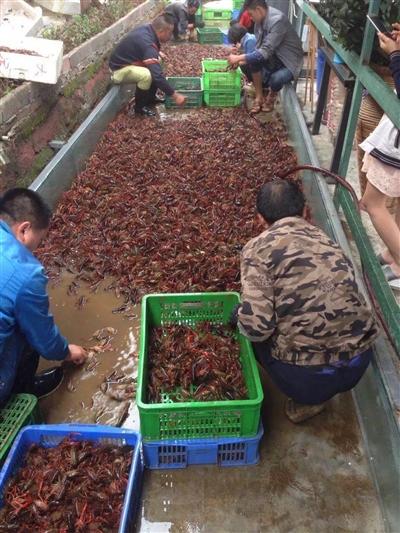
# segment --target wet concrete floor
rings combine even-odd
[[[143,494],[137,527],[137,532],[152,533],[384,533],[384,526],[376,493],[373,485],[351,394],[341,395],[332,400],[325,412],[311,420],[296,426],[286,419],[284,412],[284,397],[271,382],[261,369],[265,397],[263,412],[264,435],[260,449],[260,463],[254,466],[233,468],[212,466],[173,470],[145,471]],[[111,312],[123,303],[114,293],[100,290],[95,294],[79,287],[78,294],[67,296],[66,290],[71,280],[66,273],[61,284],[50,287],[51,308],[62,331],[71,342],[89,347],[97,342],[91,338],[97,329],[111,327],[117,330],[111,341],[112,349],[96,355],[100,364],[90,372],[82,368],[68,368],[66,380],[57,392],[41,402],[42,413],[48,423],[71,422],[95,422],[139,429],[139,423],[134,401],[129,402],[129,415],[126,419],[127,400],[116,401],[100,390],[105,379],[116,370],[117,377],[136,378],[139,334],[139,320],[134,317],[129,320],[121,314]],[[76,302],[83,294],[89,299],[82,310],[77,309]],[[140,311],[137,307],[131,314],[139,315]]]
[[[261,459],[258,465],[246,467],[193,466],[182,470],[145,471],[142,507],[137,531],[149,533],[329,533],[384,533],[384,527],[375,491],[370,476],[351,394],[345,394],[334,399],[323,414],[297,427],[284,417],[284,397],[271,383],[265,373],[261,369],[265,394],[263,420],[265,431],[260,450]]]
[[[95,354],[96,361],[78,367],[72,364],[65,364],[65,378],[59,389],[54,394],[40,401],[41,414],[48,423],[71,422],[93,423],[139,427],[139,423],[133,400],[135,395],[137,371],[137,347],[140,309],[138,305],[129,312],[130,319],[123,313],[115,312],[123,303],[122,298],[117,298],[114,292],[102,290],[112,281],[105,281],[95,294],[81,284],[76,294],[68,295],[67,289],[73,278],[65,272],[60,283],[51,283],[49,287],[50,303],[56,322],[70,343],[81,345],[88,348],[99,345],[99,340],[90,338],[101,328],[113,328],[114,332],[105,351]],[[82,296],[87,300],[82,309],[78,309],[77,303]],[[53,366],[53,362],[42,360],[41,368]]]
[[[323,414],[296,427],[284,416],[284,397],[269,380],[268,376],[261,370],[265,396],[263,414],[265,433],[261,443],[260,464],[247,467],[191,467],[180,470],[146,471],[137,531],[149,533],[254,533],[258,532],[279,533],[384,533],[384,528],[377,498],[371,479],[351,394],[344,394],[334,399]],[[115,401],[100,390],[101,382],[115,370],[129,378],[136,378],[138,345],[138,319],[129,320],[119,313],[113,313],[123,302],[112,293],[99,290],[96,294],[80,289],[77,295],[68,296],[65,291],[70,281],[65,275],[62,283],[50,287],[51,307],[57,322],[70,342],[91,346],[97,341],[89,340],[95,331],[104,327],[113,327],[117,332],[111,341],[112,349],[97,355],[100,364],[91,372],[84,367],[67,369],[67,376],[62,386],[52,395],[41,401],[42,413],[48,423],[71,422],[94,422],[138,428],[137,410],[131,400],[129,419],[121,420],[121,412],[125,412],[127,401]],[[89,299],[81,311],[74,305],[83,294]]]

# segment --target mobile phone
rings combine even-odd
[[[376,30],[376,31],[384,34],[390,37],[391,37],[391,33],[390,29],[387,28],[384,23],[379,17],[367,15],[368,20],[369,20]]]

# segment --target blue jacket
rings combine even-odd
[[[242,39],[241,40],[240,44],[244,54],[250,54],[255,51],[256,45],[256,36],[250,33],[246,33]]]
[[[68,345],[66,340],[60,333],[54,322],[53,317],[49,312],[49,302],[46,288],[48,280],[41,264],[28,249],[15,238],[10,228],[4,221],[0,220],[0,401],[4,401],[10,394],[13,386],[19,362],[24,348],[31,347],[46,359],[55,360],[62,360],[68,355]]]

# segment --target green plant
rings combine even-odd
[[[333,35],[344,48],[360,54],[362,46],[364,31],[369,5],[369,0],[322,0],[317,8],[320,15],[327,21],[331,28]],[[400,5],[398,0],[382,0],[379,15],[388,26],[392,23],[400,20]],[[372,60],[379,62],[382,57],[379,51],[377,40],[375,40]]]
[[[68,52],[102,31],[127,14],[132,9],[144,0],[108,0],[105,4],[95,3],[85,14],[74,16],[66,25],[50,27],[43,30],[42,36],[49,39],[62,40],[64,43],[64,54]]]

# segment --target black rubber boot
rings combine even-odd
[[[59,387],[63,380],[64,375],[64,371],[62,367],[58,366],[59,367],[54,367],[36,375],[34,378],[32,390],[30,392],[36,396],[36,397],[41,398],[46,396],[53,392]]]
[[[165,103],[165,96],[157,95],[157,88],[153,82],[148,92],[148,101],[146,105],[156,105],[158,104]]]
[[[135,105],[134,110],[136,114],[148,116],[155,116],[156,113],[147,107],[149,103],[149,90],[145,91],[137,87],[135,94]]]

